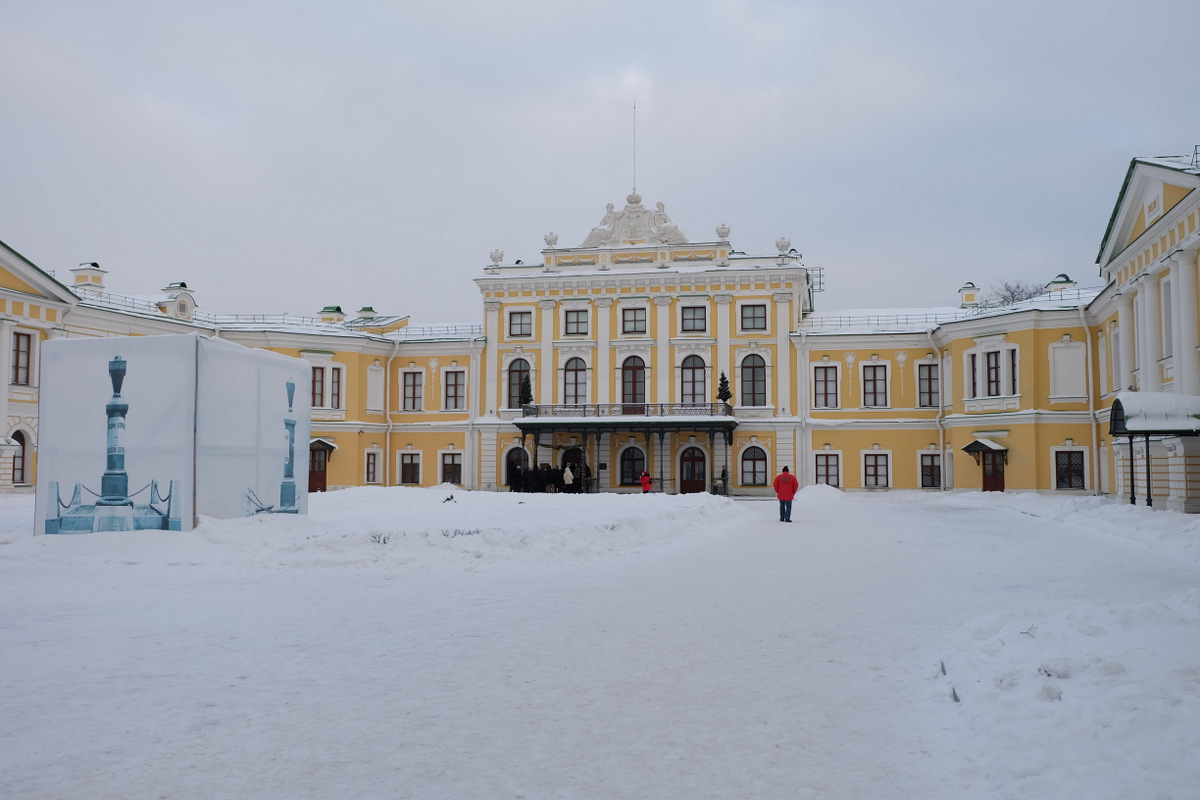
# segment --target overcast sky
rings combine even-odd
[[[204,3],[0,1],[0,239],[66,282],[78,262],[99,261],[113,292],[147,295],[173,281],[187,281],[206,312],[313,314],[326,304],[410,314],[417,323],[480,320],[477,278],[494,247],[513,259],[536,260],[550,230],[564,247],[580,244],[610,201],[620,207],[634,182],[633,103],[637,103],[636,186],[648,206],[660,201],[691,241],[713,241],[718,223],[728,223],[736,250],[769,254],[781,234],[826,274],[818,308],[957,304],[957,289],[968,279],[985,288],[1004,278],[1043,282],[1064,271],[1084,285],[1097,285],[1096,253],[1131,157],[1189,153],[1200,141],[1200,53],[1195,0],[956,2],[771,2],[764,0],[581,3],[535,0],[423,3],[210,0]]]

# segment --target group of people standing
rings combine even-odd
[[[579,493],[587,491],[591,481],[591,470],[585,462],[574,467],[569,463],[561,468],[543,464],[538,467],[527,466],[518,470],[510,479],[510,491],[530,493]]]

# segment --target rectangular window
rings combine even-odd
[[[462,454],[458,452],[442,453],[442,469],[441,482],[445,483],[462,484]]]
[[[30,373],[32,342],[32,335],[27,333],[14,332],[13,337],[12,384],[26,386],[30,384],[31,377]]]
[[[887,407],[888,403],[887,394],[887,370],[886,365],[864,365],[863,370],[863,407]]]
[[[864,486],[868,488],[887,488],[888,484],[888,454],[869,453],[864,456]]]
[[[588,312],[585,310],[566,310],[565,315],[566,335],[586,335],[588,332]]]
[[[647,333],[647,309],[643,308],[626,308],[622,310],[622,333],[628,334],[637,333]]]
[[[518,312],[511,312],[509,316],[509,336],[532,336],[532,311],[520,311]]]
[[[1009,349],[1009,356],[1010,380],[1011,390],[1011,394],[1015,395],[1019,393],[1018,384],[1018,362],[1016,349]]]
[[[970,381],[967,394],[968,399],[972,399],[978,397],[978,363],[977,354],[972,353],[969,357],[970,367]]]
[[[418,372],[404,372],[403,377],[403,402],[402,411],[419,411],[423,409],[423,374]]]
[[[921,454],[920,458],[921,480],[921,488],[937,488],[941,487],[941,456],[938,454]]]
[[[816,456],[816,483],[828,485],[836,487],[840,486],[839,463],[839,457],[835,454],[828,454],[818,453]]]
[[[445,375],[445,400],[444,409],[449,410],[465,410],[465,371],[448,371]]]
[[[312,367],[312,408],[321,408],[325,406],[324,400],[325,378],[325,368],[321,367]]]
[[[814,402],[814,408],[838,408],[837,366],[816,366],[814,373],[814,385],[815,389]]]
[[[378,452],[367,452],[365,464],[365,482],[369,484],[378,482]]]
[[[682,307],[682,331],[687,332],[704,332],[706,329],[706,308],[702,306],[696,307]]]
[[[999,396],[1001,393],[1001,371],[1000,362],[1001,354],[998,350],[985,353],[985,362],[986,396],[991,397]]]
[[[938,364],[919,364],[918,369],[918,403],[920,407],[931,408],[940,406],[940,390]]]
[[[407,485],[415,485],[420,483],[420,453],[401,453],[400,483]]]
[[[1056,489],[1085,489],[1084,456],[1083,451],[1057,451],[1055,455],[1056,467]]]
[[[331,399],[329,408],[337,409],[342,408],[341,397],[341,380],[342,370],[338,368],[330,368]]]
[[[751,331],[767,330],[766,305],[754,304],[756,305],[745,305],[741,307],[741,326],[742,330]]]

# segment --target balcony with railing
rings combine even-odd
[[[676,417],[732,417],[732,408],[726,403],[716,403],[631,403],[597,404],[527,405],[522,407],[522,416],[526,418],[533,417],[567,417],[574,418],[639,417],[669,418]]]

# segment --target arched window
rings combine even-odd
[[[573,357],[567,361],[564,370],[564,388],[563,403],[568,404],[582,404],[587,402],[587,372],[585,363],[581,358]]]
[[[682,388],[681,399],[684,404],[701,404],[707,401],[706,381],[706,368],[703,359],[695,355],[690,355],[683,360],[681,373],[682,379]]]
[[[509,364],[508,371],[508,408],[518,408],[522,407],[521,398],[521,388],[524,382],[530,375],[530,368],[528,362],[523,359],[516,359]]]
[[[763,406],[767,405],[766,394],[766,365],[764,359],[755,353],[744,357],[741,366],[741,406]]]
[[[642,404],[646,402],[646,393],[645,364],[642,358],[634,355],[625,360],[622,366],[622,402],[626,404]]]
[[[741,484],[746,485],[754,485],[758,486],[767,484],[767,459],[765,451],[761,448],[756,446],[751,446],[743,450],[741,458]]]
[[[13,433],[11,438],[17,442],[19,449],[13,454],[12,469],[12,482],[14,485],[28,483],[28,479],[26,467],[27,460],[26,456],[27,452],[25,435],[20,430]]]
[[[639,447],[628,447],[620,453],[620,485],[625,486],[638,485],[641,474],[645,469],[645,454]]]

